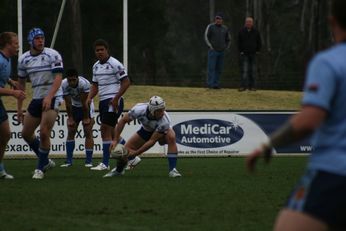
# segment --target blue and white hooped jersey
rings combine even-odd
[[[31,81],[33,90],[33,99],[41,99],[45,97],[48,93],[54,81],[54,73],[63,73],[63,64],[61,55],[55,50],[50,48],[46,48],[39,54],[34,56],[30,54],[30,51],[25,52],[18,60],[18,74],[19,78],[25,78],[29,77]],[[62,95],[61,87],[56,94],[56,96]]]
[[[129,117],[134,120],[137,119],[145,130],[151,132],[157,131],[157,132],[166,134],[168,130],[170,127],[171,121],[167,113],[168,112],[165,112],[163,117],[158,120],[148,118],[149,113],[148,108],[148,103],[140,103],[138,104],[137,104],[131,109],[128,112]]]
[[[6,57],[0,52],[0,87],[3,88],[4,88],[10,77],[11,71],[11,59]]]
[[[97,83],[98,85],[98,92],[100,101],[111,98],[114,98],[118,92],[120,88],[120,83],[122,79],[127,77],[127,72],[122,64],[116,59],[110,56],[106,63],[100,63],[98,60],[93,66],[93,75],[92,82]]]
[[[82,107],[80,96],[81,93],[89,93],[90,91],[90,83],[88,80],[81,76],[79,76],[78,79],[78,85],[74,88],[69,86],[68,82],[66,78],[64,79],[63,80],[61,85],[63,93],[63,96],[71,96],[71,101],[73,106],[80,107]]]
[[[322,170],[337,174],[346,175],[346,106],[345,108],[346,96],[346,41],[318,54],[310,63],[307,74],[307,78],[304,89],[303,105],[311,105],[321,108],[327,112],[327,116],[324,122],[321,124],[312,137],[311,143],[313,147],[312,155],[310,157],[308,168]]]

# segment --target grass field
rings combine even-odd
[[[220,230],[253,231],[270,230],[277,213],[282,206],[290,190],[303,170],[306,161],[306,157],[285,157],[275,158],[271,165],[265,168],[262,164],[256,176],[249,176],[245,171],[244,158],[180,158],[178,164],[178,169],[184,176],[179,179],[168,179],[166,158],[145,158],[138,168],[122,177],[109,179],[101,178],[107,172],[93,172],[84,167],[81,160],[76,160],[73,167],[67,169],[58,167],[47,173],[43,181],[35,181],[31,179],[36,163],[34,159],[18,160],[5,159],[6,170],[16,177],[13,181],[0,181],[0,231],[25,230],[35,231],[46,230],[166,230]],[[299,110],[301,92],[273,91],[239,92],[235,89],[210,90],[202,88],[144,86],[131,86],[125,96],[125,109],[130,109],[136,102],[145,102],[153,95],[160,95],[167,101],[167,110]],[[16,110],[16,101],[11,97],[1,97],[8,110]],[[31,90],[28,88],[25,109],[31,97]],[[64,159],[57,159],[56,164],[61,165]]]
[[[131,85],[125,95],[125,109],[129,109],[137,103],[148,101],[151,96],[158,95],[165,99],[168,110],[223,110],[298,110],[300,106],[300,102],[302,94],[301,92],[283,91],[275,91],[265,90],[238,92],[237,89],[226,89],[217,90],[202,88],[180,87],[146,86]],[[7,109],[16,110],[16,100],[12,97],[3,97],[2,99]],[[27,91],[27,98],[24,103],[24,108],[26,108],[31,98],[31,93],[30,84],[28,84]],[[98,99],[96,96],[95,99],[96,105],[98,105]],[[64,105],[61,109],[65,110]]]
[[[285,200],[298,177],[302,172],[306,161],[306,157],[282,157],[273,159],[271,164],[265,167],[260,163],[256,176],[249,176],[244,167],[244,158],[180,158],[178,164],[179,170],[183,173],[183,177],[178,179],[167,178],[167,161],[163,158],[146,158],[136,169],[126,172],[125,176],[105,179],[101,177],[106,172],[96,172],[86,169],[83,165],[82,160],[77,160],[71,168],[63,168],[57,167],[46,174],[46,178],[41,181],[35,181],[31,179],[31,173],[36,164],[36,160],[6,160],[7,170],[17,178],[12,181],[0,181],[0,231],[25,230],[130,230],[190,230],[219,230],[252,231],[270,230],[275,217]],[[56,160],[56,164],[61,164],[64,160]]]

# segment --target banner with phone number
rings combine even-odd
[[[241,112],[219,111],[169,111],[168,113],[172,122],[172,127],[175,131],[179,155],[186,156],[231,156],[244,155],[250,152],[263,142],[267,140],[269,135],[286,121],[294,112]],[[8,112],[11,131],[11,138],[7,146],[5,155],[15,156],[17,155],[34,156],[33,152],[23,139],[21,134],[22,124],[19,123],[15,112]],[[51,155],[66,155],[66,150],[65,143],[67,136],[67,116],[66,112],[60,112],[55,124],[54,128],[51,133]],[[299,143],[281,148],[275,150],[277,154],[289,153],[300,154],[310,153],[312,149],[308,139]],[[98,155],[102,155],[102,141],[100,131],[100,118],[98,112],[95,112],[95,124],[93,130],[94,144],[94,154]],[[75,139],[76,143],[74,154],[80,155],[84,155],[84,131],[80,123]],[[139,121],[134,121],[126,125],[122,134],[125,140],[129,139],[140,127]],[[167,152],[167,147],[156,144],[143,155],[161,155]],[[39,127],[34,134],[39,137]]]

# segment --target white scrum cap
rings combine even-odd
[[[149,101],[149,110],[151,114],[154,114],[155,111],[159,109],[164,109],[165,107],[165,103],[163,99],[161,97],[157,96],[152,96]]]

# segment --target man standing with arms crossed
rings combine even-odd
[[[16,89],[16,83],[10,79],[11,69],[11,58],[17,54],[19,46],[17,34],[13,32],[4,32],[0,34],[0,96],[12,96],[18,99],[23,100],[25,99],[25,92]],[[6,147],[8,142],[10,138],[10,129],[7,112],[0,97],[0,151],[0,179],[13,179],[14,177],[6,172],[2,161],[4,156]],[[6,89],[5,87],[6,83],[10,84],[14,89]]]
[[[95,167],[92,167],[91,170],[110,170],[109,161],[110,156],[109,149],[112,142],[114,128],[117,123],[119,117],[122,113],[124,106],[123,94],[124,94],[130,85],[130,80],[123,64],[109,54],[109,45],[104,39],[99,39],[94,42],[94,49],[96,57],[98,60],[93,66],[93,75],[91,88],[88,97],[87,101],[89,105],[94,97],[99,93],[99,110],[101,122],[100,128],[103,145],[103,158],[101,163]]]
[[[34,28],[30,30],[27,38],[31,49],[18,58],[18,71],[19,83],[22,90],[25,90],[25,85],[28,76],[31,80],[33,92],[33,97],[24,116],[22,109],[22,100],[18,100],[18,110],[17,112],[19,120],[23,122],[23,126],[22,135],[25,140],[38,157],[38,163],[33,175],[32,179],[43,179],[45,171],[55,166],[54,162],[48,158],[51,146],[50,137],[51,132],[58,114],[58,108],[62,99],[62,92],[60,87],[62,82],[63,64],[61,55],[56,50],[45,47],[45,36],[43,31],[39,28]],[[34,132],[39,125],[40,131],[39,138],[35,136]]]

